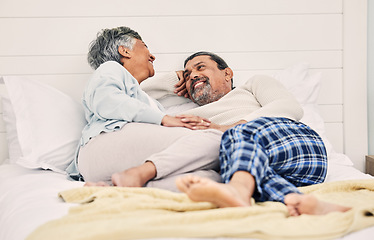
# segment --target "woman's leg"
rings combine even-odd
[[[220,135],[219,131],[194,131],[184,128],[170,128],[152,124],[134,123],[128,123],[120,131],[109,133],[104,133],[91,140],[87,145],[80,150],[78,164],[79,169],[85,180],[95,182],[102,181],[111,182],[111,178],[114,173],[120,173],[125,170],[137,167],[149,161],[155,165],[157,173],[156,179],[160,179],[179,174],[199,170],[217,169],[219,165],[218,158]],[[175,189],[173,181],[169,184]],[[166,185],[164,180],[162,186]]]
[[[139,166],[124,170],[124,171],[116,173],[112,175],[112,183],[117,186],[128,187],[140,187],[145,185],[150,180],[170,179],[174,176],[177,176],[186,173],[194,172],[194,174],[205,175],[214,180],[217,179],[218,174],[216,171],[216,176],[211,176],[211,172],[204,172],[199,170],[212,170],[217,171],[219,170],[218,159],[219,148],[221,132],[213,130],[209,130],[205,131],[193,131],[189,134],[180,138],[162,151],[154,154],[148,157],[145,163]],[[158,185],[161,181],[159,181],[153,185]]]

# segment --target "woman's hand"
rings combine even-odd
[[[180,71],[176,71],[176,73],[179,79],[179,82],[175,85],[175,89],[174,93],[175,93],[179,96],[184,96],[186,98],[190,98],[190,97],[186,88],[186,84],[185,80],[183,76],[183,72],[181,69]]]
[[[175,117],[167,115],[165,115],[161,122],[161,125],[169,127],[185,127],[194,130],[198,130],[205,129],[209,128],[210,122],[208,119],[202,118],[197,116],[189,115],[180,115]]]

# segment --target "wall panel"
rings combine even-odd
[[[256,70],[268,70],[283,69],[294,64],[302,62],[308,63],[311,69],[333,70],[340,71],[342,58],[341,51],[289,51],[284,52],[250,52],[240,53],[216,52],[226,60],[230,67],[237,71]],[[33,56],[6,56],[0,57],[0,72],[4,75],[37,74],[72,74],[91,73],[92,71],[86,60],[86,54],[72,55],[63,56],[59,55]],[[156,71],[162,72],[174,70],[182,68],[184,59],[191,53],[154,53],[156,60],[154,63]]]
[[[187,16],[210,15],[239,15],[252,14],[256,15],[269,14],[281,14],[342,13],[342,0],[264,0],[260,1],[256,0],[232,0],[228,2],[225,0],[203,1],[199,0],[190,0],[187,2],[183,2],[172,0],[139,0],[135,1],[125,0],[110,0],[106,1],[98,0],[69,0],[61,1],[39,0],[28,1],[20,0],[1,0],[0,16],[5,17],[88,17],[97,16],[95,17],[113,16]]]
[[[5,33],[2,37],[0,48],[0,56],[20,56],[31,55],[35,56],[54,55],[78,55],[87,53],[88,43],[92,41],[98,31],[103,28],[126,25],[138,30],[153,53],[178,53],[193,52],[203,49],[216,52],[287,51],[303,51],[340,50],[342,46],[342,28],[341,15],[328,14],[326,15],[267,15],[233,16],[160,17],[156,18],[150,17],[77,18],[0,18],[0,28]]]

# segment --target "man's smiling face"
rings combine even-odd
[[[231,90],[231,77],[227,77],[227,69],[220,70],[217,65],[217,63],[210,58],[211,57],[206,55],[202,55],[194,58],[187,62],[183,75],[186,83],[186,88],[193,101],[199,105],[204,105],[218,100],[226,94]]]

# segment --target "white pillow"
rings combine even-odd
[[[292,66],[276,73],[273,77],[282,83],[295,97],[302,106],[304,111],[304,115],[300,122],[305,123],[311,127],[321,135],[325,134],[325,130],[324,122],[322,118],[319,113],[318,109],[317,100],[319,95],[321,74],[320,72],[311,75],[308,71],[309,67],[307,63],[301,63]]]
[[[9,96],[10,102],[5,99],[4,116],[10,147],[9,151],[10,161],[28,168],[36,168],[49,169],[57,172],[64,173],[66,168],[74,158],[82,130],[86,123],[81,105],[65,94],[47,85],[20,77],[13,76],[3,78]],[[20,151],[16,146],[18,140]]]
[[[335,151],[332,146],[326,135],[324,122],[319,112],[317,102],[320,90],[321,73],[309,74],[309,64],[305,63],[299,63],[276,73],[273,77],[279,81],[292,93],[302,106],[304,111],[304,116],[300,121],[306,124],[316,131],[323,139],[327,151],[329,162],[330,163],[354,166],[353,165],[352,161],[345,155]]]
[[[22,153],[20,145],[18,141],[18,136],[16,126],[16,119],[15,114],[13,110],[12,105],[8,96],[3,95],[2,98],[3,115],[3,119],[5,124],[8,147],[9,159],[8,159],[3,163],[16,163],[16,160],[20,158],[22,155]]]

